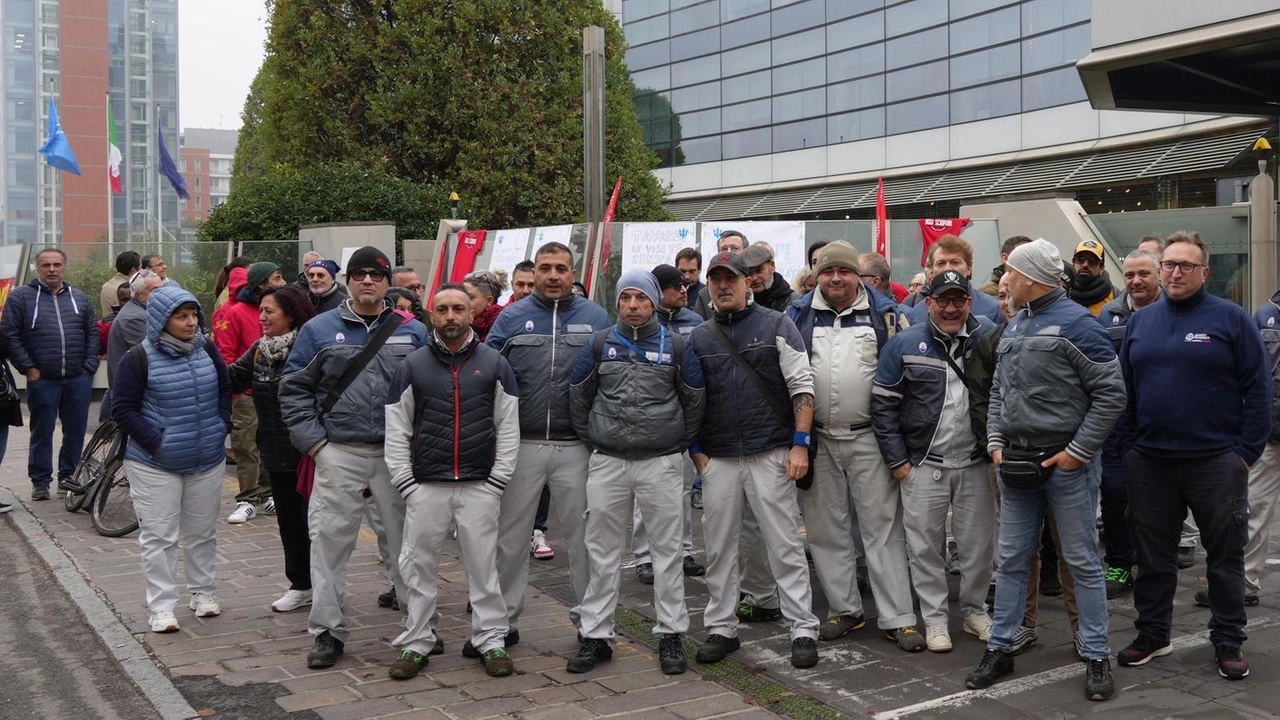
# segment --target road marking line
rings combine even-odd
[[[1021,678],[1016,678],[998,683],[984,690],[968,690],[879,713],[872,716],[877,720],[893,720],[944,707],[951,708],[967,705],[974,700],[985,698],[996,699],[1025,692],[1083,675],[1084,665],[1078,662],[1071,665],[1052,669]],[[1179,636],[1171,641],[1174,651],[1194,648],[1210,644],[1206,633]],[[1257,630],[1280,625],[1280,616],[1272,615],[1255,621],[1251,619],[1246,629]]]

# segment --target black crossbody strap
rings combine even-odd
[[[321,416],[327,416],[332,410],[346,390],[377,354],[396,329],[401,324],[401,317],[392,310],[383,324],[369,340],[358,355],[353,359],[339,379],[329,391],[321,405]]]
[[[755,370],[737,350],[714,319],[708,323],[711,331],[717,340],[748,377],[785,426],[789,427],[794,424],[794,418],[788,411],[784,402],[778,399]]]

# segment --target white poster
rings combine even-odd
[[[776,269],[789,283],[807,264],[804,221],[763,222],[741,221],[703,222],[700,241],[704,270],[717,251],[717,243],[721,233],[726,230],[736,230],[744,234],[751,244],[762,241],[768,243],[774,250]]]
[[[509,286],[513,279],[515,266],[528,258],[529,241],[531,232],[529,228],[495,230],[489,233],[489,238],[492,238],[492,251],[489,259],[488,270],[502,270],[506,272]],[[511,292],[509,288],[498,301],[504,305],[509,299]]]
[[[558,242],[564,245],[572,248],[570,241],[573,227],[572,223],[567,225],[545,226],[535,228],[533,248],[534,254],[545,244],[551,242]],[[575,263],[580,259],[574,256]]]
[[[623,231],[622,258],[621,271],[625,273],[632,269],[652,270],[656,266],[662,264],[675,265],[675,257],[679,250],[694,245],[695,231],[693,223],[625,223]]]

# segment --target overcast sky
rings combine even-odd
[[[251,83],[261,63],[266,32],[266,10],[264,0],[179,0],[179,75],[180,121],[183,128],[193,127],[237,129],[241,126],[240,114]]]

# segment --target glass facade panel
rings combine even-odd
[[[881,137],[885,134],[885,107],[878,107],[857,112],[829,116],[827,120],[828,126],[827,135],[830,143],[842,143],[861,139]]]
[[[951,113],[950,122],[954,124],[1016,114],[1020,111],[1020,81],[1015,80],[1007,82],[993,84],[951,93]]]
[[[1012,43],[1004,46],[953,58],[950,62],[950,87],[961,88],[1007,78],[1016,77],[1020,72],[1020,52],[1018,43]]]
[[[1090,0],[1030,0],[1022,5],[1022,31],[1024,36],[1034,35],[1068,25],[1090,20],[1091,7]]]
[[[671,86],[678,87],[706,82],[720,77],[719,57],[715,56],[671,64]]]
[[[781,92],[816,87],[826,83],[826,62],[822,57],[774,69],[772,83],[775,92]]]
[[[625,62],[631,70],[640,70],[671,62],[670,41],[664,40],[658,42],[628,49],[625,56]]]
[[[718,134],[721,130],[721,110],[715,109],[692,113],[688,113],[679,115],[681,134],[683,138]]]
[[[950,0],[950,19],[955,20],[1004,6],[1019,4],[1017,0]]]
[[[739,19],[767,11],[770,6],[769,0],[723,0],[721,4],[721,20],[725,22]]]
[[[827,4],[827,20],[831,21],[862,14],[872,10],[881,9],[884,4],[884,0],[830,0]]]
[[[825,29],[821,27],[783,38],[772,40],[772,52],[774,63],[779,65],[821,55],[825,52]]]
[[[717,27],[685,35],[678,36],[670,40],[672,61],[678,61],[705,55],[719,51],[720,47],[719,40],[720,29]]]
[[[883,104],[885,100],[884,76],[875,76],[827,87],[827,106],[829,112],[839,112],[864,108]]]
[[[670,15],[670,27],[673,34],[682,34],[716,26],[720,22],[719,13],[719,0],[711,0],[677,11],[673,10]]]
[[[826,114],[826,90],[822,88],[817,88],[812,90],[780,96],[774,96],[773,101],[773,122],[785,122],[822,116]]]
[[[728,77],[764,69],[771,66],[771,45],[767,43],[761,43],[737,49],[722,52],[721,57],[722,75]]]
[[[1088,55],[1091,49],[1091,33],[1088,24],[1075,27],[1022,41],[1022,59],[1023,71],[1028,73],[1072,63]]]
[[[722,138],[722,155],[725,160],[741,157],[768,154],[771,150],[771,131],[768,127],[741,132],[725,134]]]
[[[1058,70],[1022,78],[1022,108],[1024,112],[1086,100],[1086,96],[1081,80],[1074,67],[1069,67]]]
[[[683,157],[683,164],[687,164],[718,161],[721,159],[721,137],[718,135],[710,137],[687,140],[683,140],[678,149]]]
[[[667,38],[670,33],[670,15],[663,14],[633,23],[629,23],[624,26],[624,35],[628,44],[634,46],[661,39]]]
[[[1018,39],[1020,35],[1020,7],[1015,6],[985,14],[970,19],[952,23],[949,27],[950,35],[950,52],[956,54],[1000,44]]]
[[[804,0],[773,11],[772,16],[772,33],[774,37],[782,36],[823,24],[825,20],[825,7],[824,0]]]
[[[827,56],[827,77],[829,83],[883,72],[885,68],[884,45],[873,45],[833,55]]]
[[[737,77],[722,81],[722,101],[726,104],[735,103],[765,97],[772,93],[771,74],[768,70]]]
[[[943,92],[948,89],[948,64],[944,61],[910,68],[895,72],[888,73],[885,77],[886,81],[886,99],[891,102]]]
[[[631,73],[632,81],[639,90],[665,90],[670,88],[671,66],[663,65],[652,69]]]
[[[887,134],[891,135],[947,126],[949,121],[948,108],[949,102],[948,96],[943,95],[887,106]]]
[[[721,29],[721,46],[725,49],[746,45],[770,38],[770,16],[765,13],[734,22],[725,24]]]
[[[721,103],[721,90],[719,81],[702,85],[674,90],[669,95],[674,112],[683,113],[707,108],[718,107]]]
[[[944,57],[948,54],[948,31],[946,26],[887,41],[885,47],[886,64],[889,70],[930,61]]]
[[[773,126],[773,152],[782,152],[813,147],[819,147],[826,144],[826,124],[825,119],[820,118],[795,123]]]
[[[918,30],[946,23],[948,16],[948,7],[947,0],[912,0],[906,3],[887,8],[885,12],[885,30],[889,38],[914,32]]]
[[[875,12],[870,14],[826,26],[827,52],[833,52],[870,43],[884,38],[884,31],[883,12]]]
[[[771,100],[764,99],[723,108],[721,123],[724,131],[731,131],[766,125],[771,122]]]
[[[628,21],[642,19],[670,9],[669,0],[623,0],[623,16]]]

